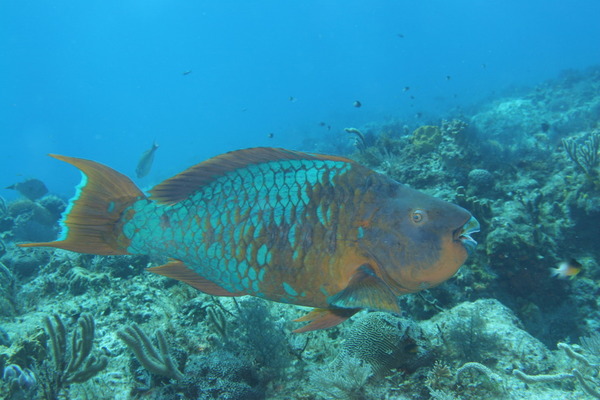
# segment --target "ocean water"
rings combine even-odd
[[[46,156],[52,153],[95,159],[133,177],[139,155],[155,141],[160,145],[151,174],[137,183],[147,188],[191,165],[222,152],[256,146],[274,146],[306,150],[302,140],[331,132],[345,135],[342,128],[390,118],[413,120],[417,113],[433,121],[451,111],[470,106],[483,99],[518,87],[535,85],[568,69],[579,69],[600,63],[599,3],[594,0],[556,1],[257,1],[24,1],[0,3],[0,86],[1,188],[30,177],[43,180],[52,192],[69,197],[79,176],[73,169]],[[10,200],[17,196],[13,191],[0,189],[0,195]],[[360,108],[352,106],[356,99],[362,103]]]
[[[597,397],[600,389],[600,248],[600,2],[596,0],[550,1],[157,1],[18,1],[0,1],[0,377],[0,399],[69,399],[396,400],[577,400]],[[93,159],[123,172],[145,190],[188,167],[223,152],[259,146],[339,154],[413,188],[469,210],[434,202],[397,185],[392,200],[386,179],[344,161],[272,163],[269,169],[297,168],[293,175],[258,173],[259,166],[240,167],[239,180],[210,182],[190,200],[208,206],[187,215],[188,202],[165,205],[139,199],[116,225],[132,241],[126,256],[103,256],[16,245],[54,240],[61,230],[59,220],[81,177],[74,167],[46,156],[50,153]],[[210,295],[146,269],[166,263],[167,257],[178,257],[199,275],[230,291],[256,294],[231,298]],[[365,308],[332,329],[295,333],[309,309],[296,305]],[[87,225],[73,212],[68,233],[83,251],[100,252]],[[43,180],[51,195],[29,201],[6,187],[29,178]],[[135,177],[139,159],[156,142],[159,146],[148,176]],[[95,210],[113,210],[123,204],[111,198]],[[404,296],[401,287],[424,291]],[[80,204],[101,196],[80,196]],[[74,357],[82,362],[69,372]],[[91,354],[74,354],[91,347]]]

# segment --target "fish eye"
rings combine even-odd
[[[418,224],[424,221],[425,217],[425,213],[423,210],[417,209],[412,212],[411,218],[413,222]]]

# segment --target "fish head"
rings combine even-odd
[[[375,261],[385,282],[398,294],[415,292],[438,285],[453,276],[474,249],[477,243],[469,234],[479,231],[479,223],[468,211],[454,204],[441,200],[405,186],[400,185],[388,199],[384,200],[375,213],[370,228],[365,230],[370,255]]]

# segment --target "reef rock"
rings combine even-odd
[[[512,311],[495,299],[483,299],[472,302],[466,302],[439,314],[421,324],[422,329],[432,342],[439,344],[439,349],[443,358],[453,359],[463,363],[473,361],[480,362],[496,370],[502,370],[509,374],[514,368],[530,371],[534,373],[546,371],[551,368],[551,352],[538,340],[522,329],[522,324]]]

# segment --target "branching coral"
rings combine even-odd
[[[361,152],[365,151],[367,147],[366,139],[364,135],[359,129],[350,127],[352,128],[346,128],[344,129],[347,133],[355,135],[355,140],[354,144],[357,149]]]
[[[488,393],[500,393],[505,391],[504,384],[504,380],[497,374],[487,367],[480,363],[474,362],[468,362],[464,364],[456,370],[455,374],[452,374],[450,368],[446,365],[438,361],[434,365],[428,374],[425,383],[433,399],[444,398],[443,396],[453,397],[452,388],[456,390],[462,386],[467,379],[462,377],[467,373],[471,374],[470,383],[469,387],[474,388],[473,383],[478,381],[477,377],[483,378],[477,383]]]
[[[571,345],[564,343],[558,343],[557,347],[565,352],[568,357],[582,365],[583,373],[576,368],[573,368],[570,373],[543,374],[537,375],[529,375],[519,370],[513,370],[513,375],[525,382],[530,384],[535,383],[544,383],[557,382],[572,379],[576,379],[585,392],[594,397],[600,399],[600,381],[598,381],[598,375],[600,372],[600,364],[593,362],[600,357],[600,334],[596,334],[589,337],[580,339],[587,354],[578,353]]]
[[[215,333],[217,333],[220,338],[223,339],[227,337],[227,319],[224,312],[222,308],[216,307],[207,307],[207,321],[209,325]]]
[[[170,348],[166,339],[163,333],[160,329],[156,331],[156,336],[158,344],[158,349],[153,345],[150,339],[138,325],[135,324],[116,333],[119,337],[133,352],[138,360],[149,372],[175,380],[181,380],[184,376],[173,359],[170,354]]]
[[[96,357],[91,355],[95,331],[95,323],[93,317],[88,314],[82,314],[78,320],[78,328],[72,333],[70,347],[67,343],[67,335],[65,326],[59,315],[47,316],[44,321],[46,330],[50,338],[54,368],[46,366],[39,368],[41,373],[39,381],[46,399],[55,399],[62,395],[67,394],[70,385],[74,383],[82,383],[88,380],[106,368],[109,359],[105,356]]]
[[[600,141],[600,133],[594,132],[590,134],[589,139],[585,140],[583,144],[578,143],[574,138],[570,138],[562,139],[562,143],[565,150],[573,162],[575,162],[578,167],[581,168],[588,177],[592,177],[597,174],[595,169],[599,161]]]
[[[312,385],[328,399],[337,399],[360,400],[368,398],[367,393],[368,388],[366,386],[368,380],[373,374],[371,367],[369,364],[357,358],[352,357],[348,357],[343,359],[338,368],[322,370],[315,374],[312,379]]]
[[[495,373],[487,367],[482,364],[475,362],[467,362],[461,367],[457,369],[456,374],[456,378],[457,382],[460,381],[461,376],[467,371],[474,371],[483,376],[490,382],[494,385],[500,387],[503,385],[503,379],[499,375]]]
[[[453,119],[449,121],[444,119],[441,122],[441,130],[444,136],[456,137],[468,127],[467,123],[461,120],[457,119]]]

